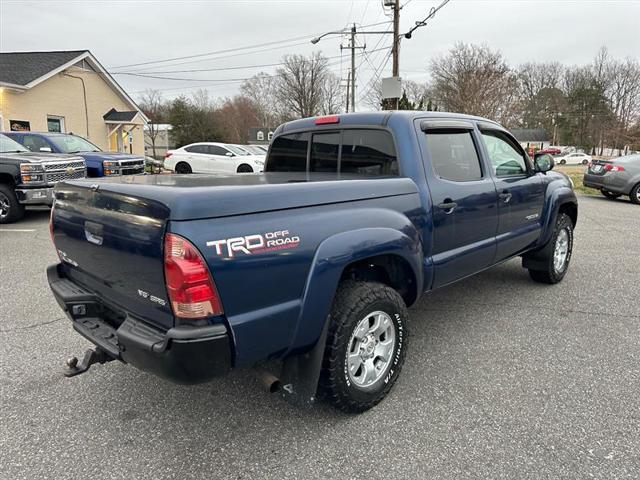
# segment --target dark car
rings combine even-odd
[[[591,162],[588,169],[583,178],[583,182],[584,186],[600,190],[603,195],[609,198],[617,198],[623,195],[628,195],[631,201],[636,204],[640,204],[640,154],[634,154],[617,158],[613,160],[595,160]]]
[[[145,157],[137,155],[114,152],[105,152],[89,141],[77,135],[61,133],[15,132],[6,132],[7,135],[33,152],[48,152],[80,155],[85,160],[88,177],[116,176],[143,173],[145,166]]]
[[[202,383],[235,367],[279,368],[283,396],[309,402],[320,394],[343,411],[364,411],[382,400],[399,376],[407,349],[408,309],[424,294],[518,256],[534,281],[549,284],[561,282],[569,268],[579,207],[569,178],[553,170],[553,158],[546,154],[531,160],[514,137],[499,124],[483,118],[438,112],[372,112],[296,120],[276,128],[263,174],[229,175],[154,175],[65,182],[56,188],[51,228],[59,263],[48,268],[48,280],[54,295],[79,333],[97,346],[80,360],[69,358],[67,376],[83,373],[91,364],[119,360],[179,383]]]
[[[54,184],[59,181],[81,178],[85,177],[85,162],[81,157],[72,155],[45,153],[34,153],[6,136],[0,133],[0,223],[11,223],[19,220],[23,217],[26,205],[51,205],[53,200],[52,192]]]

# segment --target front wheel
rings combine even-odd
[[[4,184],[0,184],[0,224],[11,223],[19,220],[24,217],[25,206],[19,203],[14,190],[10,185]]]
[[[405,358],[407,337],[406,323],[408,315],[404,301],[394,289],[379,283],[347,281],[341,283],[332,307],[328,335],[320,381],[320,391],[329,402],[339,409],[348,412],[362,412],[371,408],[381,401],[390,391],[399,375]]]
[[[253,168],[249,165],[245,164],[241,164],[237,169],[237,173],[253,173]]]
[[[589,161],[585,159],[581,161],[582,165],[588,165]]]
[[[561,165],[565,165],[566,164],[566,160],[563,159],[559,161],[560,166]]]
[[[548,245],[537,255],[535,267],[529,268],[529,274],[533,280],[542,283],[551,284],[555,284],[561,281],[567,273],[572,254],[573,240],[573,224],[569,216],[565,214],[559,214],[552,237]]]

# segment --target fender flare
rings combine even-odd
[[[0,166],[0,175],[9,175],[12,179],[14,184],[20,183],[20,172],[19,168],[17,164],[4,164]]]
[[[423,290],[423,261],[422,246],[418,233],[413,226],[409,236],[402,231],[390,228],[366,228],[340,233],[326,239],[321,243],[316,251],[303,293],[301,310],[293,337],[292,346],[285,356],[281,378],[284,386],[282,392],[284,397],[296,404],[306,404],[314,401],[324,354],[330,311],[340,279],[346,267],[354,262],[381,255],[395,255],[406,261],[412,270],[415,279],[418,296]],[[312,345],[311,351],[307,348]]]
[[[537,247],[542,247],[546,245],[551,238],[556,220],[561,206],[569,203],[574,205],[577,210],[578,204],[577,199],[573,190],[567,186],[563,186],[549,190],[545,199],[545,208],[542,214],[543,219],[542,228],[543,233],[537,243]]]

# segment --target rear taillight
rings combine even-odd
[[[184,319],[199,319],[211,316],[221,315],[224,311],[214,282],[203,258],[195,247],[187,240],[177,235],[169,233],[165,236],[164,251],[164,266],[166,286],[173,310],[175,316]]]
[[[171,152],[167,152],[164,157],[166,159],[167,159],[172,156],[173,153]]]
[[[625,171],[624,167],[618,165],[608,164],[604,167],[605,172],[606,171],[617,172]]]

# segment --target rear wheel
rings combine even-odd
[[[250,165],[246,164],[241,164],[237,169],[237,173],[251,173],[253,172],[253,168]]]
[[[638,183],[638,184],[634,186],[630,193],[630,199],[632,203],[636,204],[640,204],[640,183]]]
[[[183,174],[190,174],[192,173],[192,169],[190,165],[185,162],[181,162],[176,165],[175,169],[176,173]]]
[[[601,190],[601,194],[606,197],[612,199],[620,198],[621,194],[615,193],[605,190]]]
[[[404,301],[396,291],[381,283],[346,281],[341,284],[336,295],[330,317],[330,323],[320,382],[320,389],[326,399],[336,407],[347,412],[362,412],[371,408],[381,401],[390,391],[398,377],[404,361],[406,350],[406,322],[408,315]]]
[[[529,273],[532,279],[537,282],[549,284],[554,284],[560,282],[566,274],[572,254],[573,240],[573,224],[569,216],[565,214],[559,214],[550,242],[545,248],[535,254],[535,266],[529,267]]]
[[[0,184],[0,224],[15,222],[23,218],[25,209],[23,205],[19,203],[14,190],[11,185],[4,184]]]
[[[586,165],[590,162],[586,159],[585,159],[581,161],[582,165]]]
[[[560,165],[564,165],[566,164],[566,160],[565,159],[561,159],[559,162]]]

